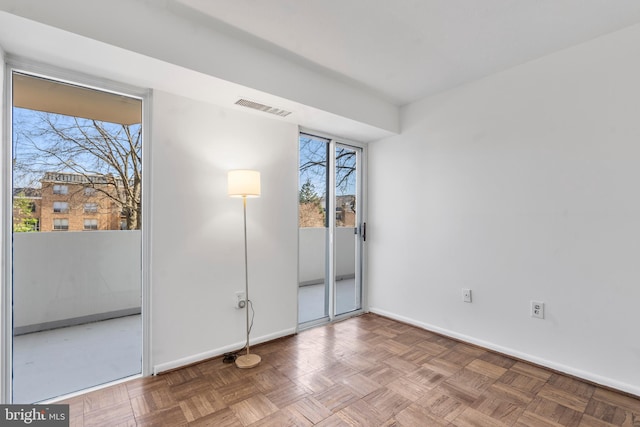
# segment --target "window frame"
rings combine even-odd
[[[61,201],[54,201],[53,204],[53,208],[52,206],[53,213],[69,213],[69,202]],[[56,205],[62,205],[66,207],[56,207]]]
[[[83,230],[86,231],[94,231],[99,230],[99,226],[98,219],[94,218],[84,218],[83,223]],[[88,228],[87,223],[87,222],[91,222],[91,224]]]
[[[68,231],[69,229],[69,219],[67,218],[54,218],[53,221],[53,231]],[[57,222],[61,225],[56,226],[56,222]],[[66,222],[66,225],[63,223]]]
[[[52,188],[52,193],[56,195],[68,195],[68,185],[62,184],[54,184]]]
[[[98,203],[94,202],[88,202],[83,204],[83,212],[86,214],[97,214],[99,208]],[[90,210],[89,208],[88,210],[87,205],[91,205],[92,207]]]
[[[12,105],[12,74],[16,72],[53,79],[57,81],[141,99],[143,132],[142,137],[142,153],[143,163],[151,170],[151,155],[152,145],[150,136],[152,125],[153,90],[123,82],[118,82],[102,77],[68,69],[61,66],[44,63],[34,59],[24,58],[6,52],[4,56],[5,80],[6,91],[2,94],[5,105]],[[0,356],[0,369],[2,374],[0,380],[0,400],[7,403],[12,402],[12,370],[13,366],[12,355],[13,348],[12,337],[12,313],[13,302],[11,285],[13,280],[12,267],[13,263],[11,234],[12,226],[12,195],[11,190],[12,176],[11,172],[12,144],[3,144],[3,184],[3,209],[6,215],[2,243],[4,253],[1,279],[2,285],[0,293],[3,316],[0,322],[3,326],[2,350]],[[141,303],[143,313],[147,313],[150,306],[151,261],[150,211],[151,202],[150,175],[145,173],[142,182],[142,202],[141,255]],[[142,315],[142,377],[154,374],[151,346],[151,323],[149,315]],[[2,121],[8,124],[4,131],[3,138],[7,141],[12,141],[12,108],[4,108]],[[46,228],[45,223],[40,222],[41,229]],[[37,209],[43,211],[43,205]]]

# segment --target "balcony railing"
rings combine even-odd
[[[13,291],[14,313],[14,335],[67,326],[138,313],[141,305],[141,279],[140,275],[141,255],[141,232],[137,230],[127,231],[105,231],[90,233],[14,233],[14,282]]]
[[[324,282],[326,265],[326,252],[327,228],[299,228],[299,284],[302,286]],[[355,276],[355,240],[353,227],[336,228],[335,239],[335,249],[336,257],[335,274],[337,279],[351,278]]]
[[[15,403],[31,403],[49,399],[140,373],[142,356],[140,307],[141,303],[141,231],[111,231],[52,233],[14,233],[13,240],[14,272],[13,295],[13,398]]]

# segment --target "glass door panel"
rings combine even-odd
[[[329,222],[326,215],[327,209],[327,186],[329,177],[328,168],[328,152],[330,140],[302,133],[299,138],[299,153],[300,157],[299,170],[299,289],[298,322],[302,324],[319,321],[328,318],[330,311],[330,283],[327,264],[329,243]]]
[[[337,144],[335,150],[335,204],[334,252],[335,306],[335,315],[341,315],[361,309],[361,282],[359,248],[360,237],[359,228],[360,221],[359,216],[359,189],[360,181],[358,169],[360,148],[353,147]]]

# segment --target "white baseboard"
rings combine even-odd
[[[238,343],[234,343],[223,347],[192,355],[171,361],[158,364],[153,366],[153,376],[163,372],[175,369],[216,357],[220,356],[228,352],[234,351],[244,347],[246,342],[244,341]],[[270,341],[276,339],[291,335],[296,333],[296,328],[291,328],[274,333],[251,339],[251,346]]]
[[[597,375],[547,360],[509,348],[461,334],[426,323],[380,309],[370,307],[369,311],[373,313],[409,324],[430,331],[449,337],[501,353],[525,361],[576,377],[597,384],[631,394],[635,396],[640,396],[640,387]]]

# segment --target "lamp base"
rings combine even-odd
[[[238,368],[245,369],[252,368],[258,365],[261,361],[261,356],[254,354],[246,354],[237,357],[235,363]]]

